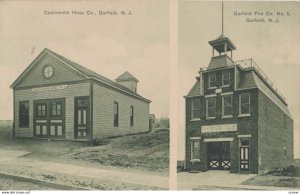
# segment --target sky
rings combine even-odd
[[[138,79],[138,93],[151,101],[150,112],[155,113],[157,117],[168,116],[168,94],[169,88],[168,77],[169,57],[168,0],[131,0],[124,3],[120,0],[109,1],[104,0],[100,1],[49,1],[45,2],[39,1],[0,1],[0,83],[1,98],[0,111],[0,120],[12,119],[12,102],[13,98],[12,91],[9,87],[13,82],[45,47],[104,76],[113,80],[126,71],[128,71]],[[92,11],[97,14],[101,11],[124,11],[132,15],[71,15],[46,15],[44,11],[74,11],[81,12]]]
[[[300,115],[300,90],[299,83],[300,59],[299,55],[300,51],[300,2],[244,2],[224,1],[224,34],[231,39],[238,49],[233,54],[233,61],[251,58],[255,61],[284,95],[289,106],[289,109],[294,119],[294,145],[296,149],[294,150],[295,157],[300,158],[300,120],[298,115]],[[187,95],[189,91],[195,83],[200,67],[207,67],[212,54],[212,50],[208,42],[217,38],[221,33],[222,5],[220,1],[203,2],[199,1],[179,1],[178,50],[178,118],[178,159],[184,159],[185,104],[183,96]],[[278,23],[257,23],[246,22],[246,18],[265,18],[266,22],[269,17],[274,20],[279,19]],[[252,12],[253,16],[235,16],[234,12]],[[283,12],[286,16],[288,11],[290,16],[277,17],[276,12]],[[265,16],[267,12],[276,14],[273,16]],[[255,12],[259,13],[263,12],[264,16],[254,15]]]
[[[211,55],[211,48],[207,42],[218,37],[221,33],[221,1],[202,2],[198,1],[179,1],[178,42],[178,83],[169,83],[169,32],[176,29],[169,29],[169,5],[167,0],[128,0],[125,5],[124,0],[78,1],[31,1],[0,1],[0,87],[1,95],[0,108],[0,120],[12,119],[12,91],[9,87],[13,82],[44,48],[52,50],[104,76],[113,80],[125,71],[129,71],[139,80],[138,87],[138,93],[151,100],[150,112],[155,113],[157,117],[169,115],[169,87],[178,87],[178,155],[181,160],[184,156],[184,131],[185,127],[184,98],[195,82],[195,77],[200,68],[208,66]],[[300,2],[242,2],[224,1],[224,33],[233,41],[237,48],[233,55],[234,60],[253,58],[285,96],[289,105],[290,111],[294,118],[295,140],[300,139],[300,121],[297,117],[300,113],[300,93],[298,73],[300,69],[299,46],[300,36]],[[233,12],[244,12],[288,12],[292,15],[288,17],[279,17],[279,23],[246,23],[246,16],[235,16]],[[123,16],[97,15],[45,15],[43,11],[92,11],[96,13],[107,10],[114,11],[131,11],[132,15]],[[295,146],[300,147],[299,142],[295,142]],[[298,151],[295,156],[300,157]]]

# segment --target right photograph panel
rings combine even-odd
[[[178,110],[178,156],[177,160],[178,184],[178,190],[281,190],[300,189],[300,152],[299,148],[300,102],[299,74],[300,68],[300,36],[300,2],[274,2],[194,1],[179,1],[178,42],[178,93],[179,97]]]

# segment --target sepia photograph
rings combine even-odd
[[[169,190],[169,133],[170,127],[168,115],[169,107],[169,36],[168,13],[169,5],[167,0],[128,0],[125,4],[122,0],[107,1],[0,1],[0,50],[1,66],[0,143],[0,190],[151,190]]]
[[[189,1],[183,0],[178,2],[178,102],[178,133],[177,190],[298,190],[300,186],[300,122],[299,118],[300,110],[300,92],[298,75],[300,60],[299,56],[300,2],[280,2],[270,1],[266,2],[210,1]]]

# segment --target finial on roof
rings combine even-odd
[[[222,1],[222,37],[224,34],[224,9],[223,0]]]

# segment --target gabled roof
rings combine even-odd
[[[114,80],[119,81],[131,81],[133,80],[137,82],[139,81],[131,74],[127,71],[125,72]]]
[[[196,82],[192,88],[189,92],[187,96],[187,97],[200,96],[200,81],[198,78]]]
[[[147,102],[151,102],[151,101],[143,97],[132,91],[128,88],[109,79],[97,73],[66,58],[46,48],[45,48],[39,55],[24,71],[11,86],[11,88],[13,88],[21,81],[24,76],[28,72],[33,68],[37,61],[41,56],[45,54],[49,54],[55,57],[61,61],[69,67],[82,75],[86,78],[88,79],[92,79],[96,81],[100,82],[114,88],[118,90],[126,93],[130,95],[134,96]]]

